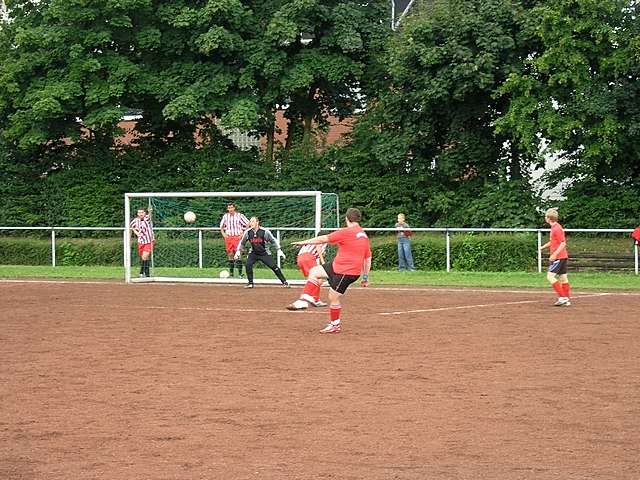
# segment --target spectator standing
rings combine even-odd
[[[397,223],[395,224],[397,240],[398,258],[398,270],[401,271],[406,270],[411,271],[415,270],[411,247],[411,239],[412,233],[409,226],[406,222],[405,214],[400,212],[397,216]]]

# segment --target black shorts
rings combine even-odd
[[[333,267],[332,262],[328,262],[323,265],[323,267],[328,276],[328,282],[331,288],[335,291],[341,294],[344,294],[349,286],[350,285],[359,279],[360,275],[354,275],[338,274],[333,271]]]
[[[568,268],[568,259],[567,258],[563,259],[560,259],[550,262],[548,271],[558,275],[567,274]]]

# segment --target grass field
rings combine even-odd
[[[543,288],[548,286],[545,275],[537,273],[521,272],[498,273],[494,272],[435,272],[419,271],[413,272],[373,271],[370,278],[371,285],[412,285],[445,286]],[[0,278],[54,278],[92,280],[123,280],[124,272],[122,267],[102,267],[62,266],[58,267],[42,266],[20,266],[0,265]],[[629,274],[597,273],[570,273],[570,280],[574,288],[597,289],[640,289],[640,276]],[[167,276],[196,277],[217,276],[218,269],[158,269],[157,274]],[[303,278],[298,270],[283,270],[288,279],[298,279]],[[256,269],[256,277],[272,278],[271,272],[263,268]]]

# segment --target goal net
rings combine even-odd
[[[220,273],[228,268],[228,260],[219,226],[228,204],[234,202],[237,210],[248,218],[255,216],[260,218],[262,226],[270,230],[279,240],[287,259],[277,259],[291,284],[301,279],[295,263],[296,251],[290,242],[317,235],[320,231],[339,228],[339,207],[337,194],[314,191],[290,191],[286,192],[178,192],[156,193],[125,193],[125,215],[124,260],[126,282],[206,282],[243,283],[247,281],[240,278],[220,278]],[[151,221],[156,241],[150,261],[150,277],[139,277],[140,259],[138,255],[136,238],[129,226],[139,207],[147,210],[152,207]],[[272,271],[258,262],[254,267],[255,283],[279,283]],[[185,212],[195,212],[196,222],[189,224],[184,221]]]

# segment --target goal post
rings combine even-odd
[[[319,234],[323,230],[339,228],[339,209],[337,194],[317,191],[267,191],[262,192],[159,192],[125,193],[124,198],[124,266],[126,282],[174,282],[245,283],[243,278],[219,278],[220,271],[228,264],[219,225],[228,203],[233,202],[237,204],[237,210],[248,218],[255,216],[260,218],[262,227],[269,229],[280,242],[287,256],[283,269],[295,269],[295,249],[290,245],[291,241]],[[133,269],[138,265],[137,244],[129,225],[139,208],[147,208],[153,206],[151,220],[156,240],[151,259],[151,276],[139,278]],[[258,265],[254,283],[279,283],[271,271]],[[188,210],[196,213],[196,221],[191,224],[185,223],[183,216]],[[293,278],[289,283],[298,283]]]

